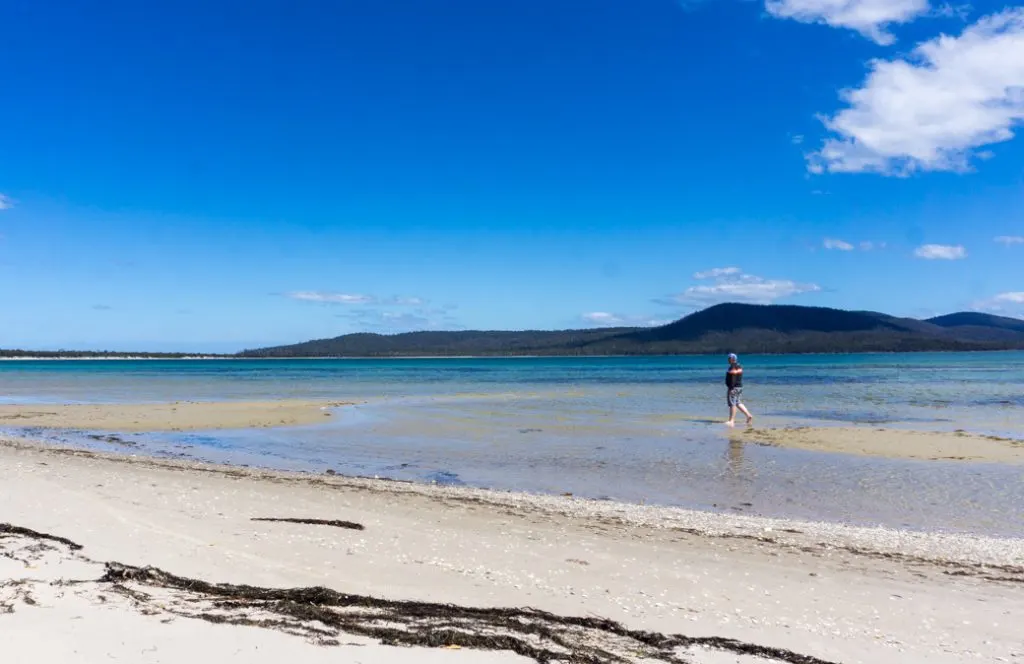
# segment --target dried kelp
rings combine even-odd
[[[10,524],[0,523],[0,535],[4,535],[21,536],[37,540],[57,542],[63,544],[73,551],[82,550],[82,546],[66,538],[38,532],[27,528],[16,526]]]
[[[366,528],[361,524],[349,521],[339,520],[329,520],[306,518],[252,518],[251,521],[258,522],[270,522],[299,524],[328,526],[356,530],[363,530]]]
[[[685,664],[691,661],[690,649],[703,648],[756,657],[779,664],[834,664],[810,655],[721,637],[695,637],[630,629],[618,622],[602,618],[562,616],[532,608],[479,608],[427,602],[394,600],[343,593],[323,587],[280,589],[217,583],[175,575],[154,567],[139,567],[113,562],[105,564],[103,576],[92,581],[75,581],[77,587],[94,586],[97,596],[119,593],[144,613],[164,613],[221,624],[254,626],[302,636],[322,645],[336,644],[345,635],[368,637],[387,645],[429,647],[460,647],[470,649],[513,652],[541,664],[626,664],[640,660]],[[35,540],[38,545],[57,550],[61,545],[74,552],[82,547],[64,538],[0,523],[0,538],[17,537]]]

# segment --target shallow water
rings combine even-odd
[[[292,398],[362,399],[365,404],[339,410],[323,427],[119,436],[128,443],[97,440],[82,432],[8,431],[102,449],[320,472],[330,468],[342,473],[638,501],[740,513],[1024,537],[1024,468],[950,462],[897,461],[762,447],[730,441],[719,424],[724,414],[724,366],[706,358],[476,359],[472,360],[224,361],[172,362],[0,362],[0,392],[8,402],[128,402]],[[1020,400],[1024,390],[1024,353],[744,358],[747,400],[765,424],[801,423],[831,426],[853,423],[940,430],[965,429],[1024,439]]]

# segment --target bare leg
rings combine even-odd
[[[747,424],[752,424],[754,417],[742,402],[738,407],[740,411],[742,411],[747,418]]]
[[[730,405],[729,411],[730,413],[728,421],[726,423],[727,426],[734,426],[734,422],[737,410],[735,406]]]

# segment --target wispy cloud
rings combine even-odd
[[[723,268],[714,268],[706,271],[698,272],[693,275],[693,278],[697,280],[718,279],[742,274],[742,270],[738,267],[725,267]]]
[[[691,286],[681,293],[656,300],[657,303],[672,306],[707,306],[724,302],[732,302],[758,304],[768,304],[797,295],[821,291],[819,285],[783,279],[769,279],[744,273],[738,268],[718,268],[694,275],[695,279],[701,280],[712,279],[714,284],[702,284]]]
[[[103,311],[108,311],[113,310],[113,307],[108,305],[102,304],[97,304],[92,306],[92,310]]]
[[[381,304],[388,304],[398,306],[422,306],[426,304],[426,301],[417,297],[411,297],[398,296],[381,300]]]
[[[970,170],[972,160],[990,158],[993,154],[979,148],[1013,139],[1014,129],[1024,118],[1024,6],[984,17],[955,37],[943,35],[919,44],[909,56],[870,61],[868,76],[860,88],[845,90],[840,94],[847,107],[821,120],[832,134],[818,151],[808,156],[808,169],[813,173],[848,173],[869,172],[903,177],[918,171],[945,171],[962,172]]]
[[[321,291],[292,291],[284,294],[288,298],[300,301],[330,304],[351,305],[377,305],[384,306],[417,307],[425,306],[427,301],[418,297],[401,296],[381,297],[371,295]]]
[[[357,305],[374,303],[375,299],[371,296],[359,294],[340,293],[316,291],[298,291],[287,293],[286,296],[292,299],[301,301],[335,304]]]
[[[1024,244],[1024,236],[999,236],[993,239],[996,242],[1008,246],[1016,245],[1020,244]]]
[[[856,248],[851,243],[837,239],[827,238],[823,240],[824,248],[829,250],[852,251]]]
[[[883,249],[887,246],[885,242],[862,241],[856,244],[851,243],[844,240],[833,238],[825,238],[821,245],[827,250],[833,250],[849,252],[859,249],[861,251],[872,251],[878,249]]]
[[[1005,292],[988,299],[977,302],[972,305],[972,308],[978,311],[983,311],[996,314],[1015,316],[1024,316],[1024,291],[1018,292]]]
[[[4,194],[0,194],[0,211],[10,209],[14,206],[14,202],[11,198]]]
[[[391,334],[418,331],[459,330],[463,327],[448,309],[418,309],[411,311],[384,310],[376,308],[358,308],[339,315],[339,318],[347,319],[359,331]]]
[[[887,29],[889,25],[909,22],[928,13],[930,8],[929,0],[766,0],[765,7],[769,14],[778,18],[792,19],[805,23],[819,23],[838,28],[851,29],[883,46],[895,43],[895,38]]]
[[[967,251],[962,245],[948,245],[926,244],[915,249],[914,255],[919,258],[929,260],[960,260],[967,258]]]
[[[931,15],[936,17],[947,18],[955,18],[966,21],[974,8],[969,4],[959,4],[955,5],[950,3],[946,3],[936,7],[932,10]]]
[[[581,315],[581,317],[586,324],[595,327],[654,327],[667,324],[672,321],[669,319],[663,319],[641,316],[633,316],[604,312],[592,312]]]
[[[461,324],[452,313],[457,306],[430,307],[424,298],[411,296],[381,296],[369,294],[326,291],[293,291],[282,294],[293,300],[335,307],[342,312],[337,314],[337,318],[346,319],[355,331],[384,333],[389,334],[416,331],[449,330],[462,329]]]

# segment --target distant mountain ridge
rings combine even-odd
[[[568,330],[417,332],[389,335],[359,333],[283,346],[242,351],[239,357],[373,357],[551,355],[624,355],[754,353],[820,353],[950,351],[1024,349],[1024,320],[971,312],[956,313],[925,320],[896,317],[876,312],[789,305],[755,305],[730,303],[712,306],[660,327]]]

